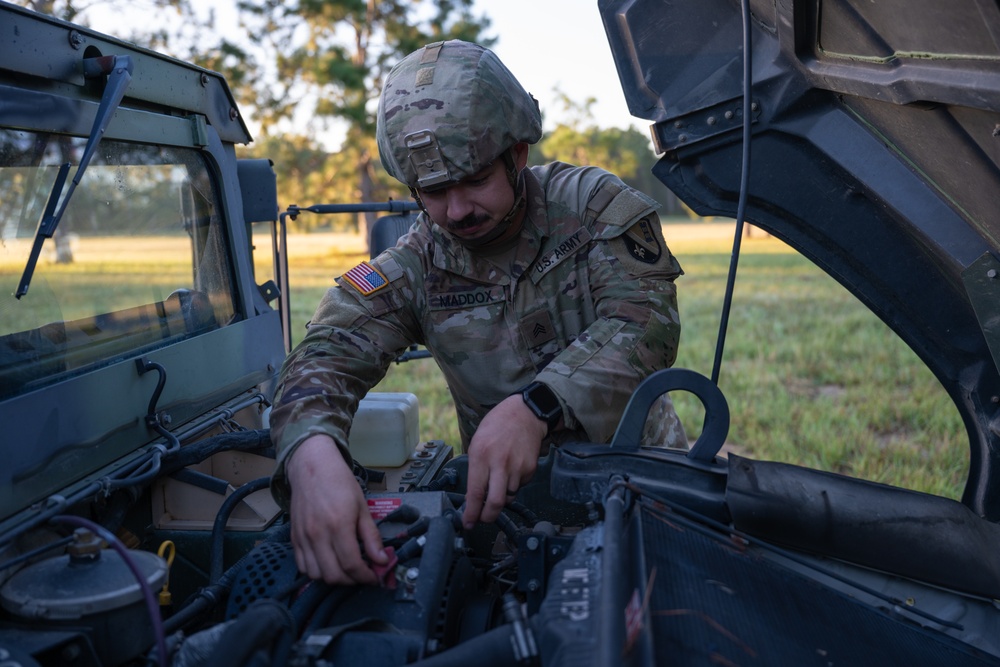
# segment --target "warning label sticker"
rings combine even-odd
[[[384,498],[371,498],[367,499],[368,508],[373,519],[378,520],[383,518],[400,507],[402,503],[402,499],[398,497],[386,497]]]

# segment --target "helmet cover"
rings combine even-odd
[[[537,102],[523,87],[491,50],[459,39],[427,45],[404,58],[387,75],[378,104],[376,137],[382,164],[391,175],[412,188],[432,189],[454,183],[477,173],[489,165],[506,150],[518,142],[536,143],[542,135],[541,118]]]

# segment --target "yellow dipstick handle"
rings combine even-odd
[[[158,555],[166,560],[167,566],[167,575],[158,597],[160,606],[168,606],[172,604],[172,596],[169,590],[169,577],[170,569],[174,560],[176,548],[172,541],[168,540],[162,543],[158,550]]]

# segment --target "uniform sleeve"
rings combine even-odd
[[[270,419],[272,440],[278,452],[276,469],[272,477],[272,493],[280,505],[287,507],[290,491],[285,473],[285,464],[298,445],[314,434],[325,434],[331,436],[349,464],[348,433],[360,399],[383,378],[390,364],[415,338],[412,327],[407,324],[408,310],[403,307],[407,280],[391,271],[384,271],[384,265],[394,261],[386,254],[381,269],[390,276],[382,289],[365,295],[343,278],[326,293],[308,326],[307,334],[286,359],[281,369]]]
[[[623,190],[597,219],[609,223],[592,246],[589,255],[591,291],[597,318],[583,333],[540,372],[536,379],[548,385],[563,403],[565,426],[571,429],[583,428],[592,442],[608,442],[612,437],[627,403],[638,384],[653,372],[671,366],[676,358],[681,328],[674,279],[683,273],[663,239],[660,220],[648,205],[649,199],[630,190]]]

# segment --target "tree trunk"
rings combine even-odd
[[[367,150],[363,150],[360,155],[358,168],[359,174],[359,189],[362,203],[372,202],[373,198],[374,184],[372,174],[371,153]],[[371,230],[378,216],[377,212],[363,212],[361,220],[364,221],[364,230],[365,246],[369,253],[371,249]]]

